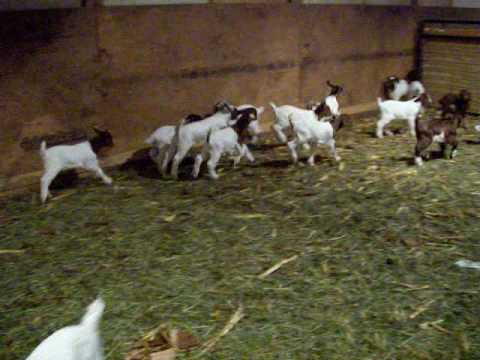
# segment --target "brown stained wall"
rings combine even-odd
[[[228,99],[237,104],[246,103],[268,106],[268,102],[301,104],[310,99],[321,99],[326,93],[325,81],[329,79],[345,86],[346,92],[340,101],[343,106],[372,102],[377,97],[381,80],[389,74],[405,74],[414,63],[416,12],[409,7],[266,5],[241,5],[237,4],[119,8],[94,8],[71,10],[10,13],[0,13],[0,94],[0,141],[7,159],[0,163],[0,175],[9,177],[42,168],[36,152],[23,151],[17,143],[33,131],[24,125],[40,117],[53,118],[44,132],[61,129],[80,128],[86,130],[92,123],[112,129],[116,142],[115,153],[140,148],[145,137],[158,126],[177,122],[184,115],[191,112],[208,112],[217,100]],[[271,120],[271,112],[267,111],[264,118]]]

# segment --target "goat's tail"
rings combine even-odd
[[[169,151],[173,153],[174,152],[176,152],[176,148],[178,143],[179,143],[179,139],[180,135],[181,127],[185,124],[186,120],[184,117],[175,127],[174,135],[170,144],[170,148]]]
[[[40,154],[43,160],[44,158],[45,160],[46,155],[46,151],[47,147],[46,141],[42,141],[40,147]]]
[[[99,323],[102,317],[105,306],[104,301],[99,297],[87,307],[87,310],[82,318],[81,322],[81,326],[84,326],[94,330],[99,327]]]

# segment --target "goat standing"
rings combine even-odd
[[[72,145],[56,145],[47,149],[46,141],[42,141],[40,148],[40,154],[43,161],[44,171],[41,181],[41,199],[44,204],[50,194],[49,187],[54,178],[63,170],[78,168],[82,168],[86,170],[94,172],[97,176],[101,178],[106,185],[111,185],[112,179],[105,174],[99,165],[96,153],[97,153],[103,148],[113,146],[113,139],[111,133],[107,130],[102,130],[95,128],[96,136],[88,140]]]

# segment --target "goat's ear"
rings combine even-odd
[[[264,107],[263,106],[258,108],[257,109],[257,114],[260,115],[264,112]]]
[[[96,126],[93,126],[93,130],[98,134],[101,134],[107,132],[101,129]]]

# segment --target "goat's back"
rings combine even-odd
[[[175,126],[167,125],[168,126],[163,126],[156,129],[145,141],[147,144],[151,145],[166,144],[170,144],[175,132]]]
[[[73,166],[78,166],[79,162],[83,162],[83,161],[97,158],[89,142],[86,141],[81,143],[73,145],[59,145],[49,148],[45,151],[44,162],[49,163],[54,162],[58,162],[64,165],[64,167]]]

